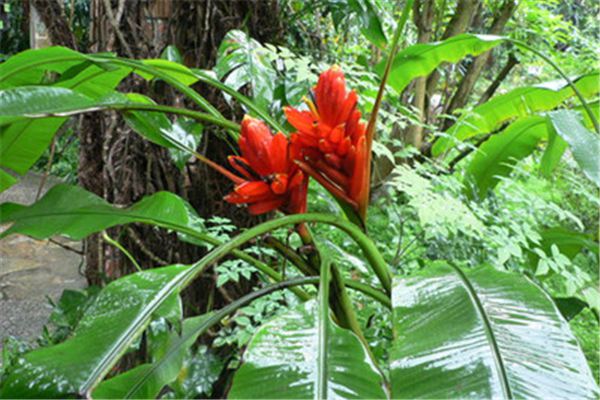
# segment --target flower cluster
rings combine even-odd
[[[242,122],[239,143],[242,156],[229,156],[230,165],[242,176],[233,180],[236,184],[233,192],[225,197],[226,201],[237,204],[247,204],[250,214],[261,214],[277,209],[289,214],[306,212],[308,176],[312,176],[338,198],[358,211],[366,206],[369,185],[368,150],[365,125],[361,121],[361,113],[357,109],[358,95],[353,91],[347,91],[343,71],[335,66],[321,74],[312,94],[313,100],[305,99],[309,110],[300,110],[290,107],[284,109],[288,121],[296,130],[289,139],[281,132],[274,135],[262,121],[246,116]]]

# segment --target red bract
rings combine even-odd
[[[289,123],[298,131],[292,135],[292,142],[301,146],[301,157],[299,163],[302,169],[316,179],[338,198],[348,203],[363,216],[366,210],[369,180],[368,163],[368,152],[366,140],[366,126],[360,121],[361,113],[356,108],[358,97],[355,91],[347,91],[343,70],[336,66],[322,73],[314,90],[314,102],[306,99],[309,110],[302,111],[289,107],[284,108]]]
[[[241,156],[230,156],[229,161],[231,165],[241,176],[230,177],[236,184],[232,193],[224,197],[226,201],[236,204],[248,204],[248,209],[251,214],[257,215],[278,209],[287,213],[302,213],[306,211],[306,201],[308,180],[306,176],[294,161],[295,157],[294,151],[286,136],[280,132],[274,136],[265,123],[259,120],[246,116],[243,120],[241,126],[241,135],[239,142]]]

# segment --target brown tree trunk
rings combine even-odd
[[[418,43],[426,43],[431,40],[433,31],[433,22],[435,14],[435,0],[416,0],[413,4],[413,16],[414,22],[418,29]],[[426,123],[425,102],[427,82],[427,77],[422,77],[415,80],[414,85],[414,96],[412,102],[413,106],[419,114],[421,123]],[[419,148],[421,147],[423,138],[423,124],[412,124],[408,129],[406,133],[404,142]]]
[[[489,51],[477,56],[469,66],[465,74],[445,111],[445,114],[451,114],[456,110],[465,106],[474,87],[476,82],[483,70],[491,55],[491,51]],[[493,21],[489,34],[494,35],[498,35],[502,33],[506,24],[516,9],[517,3],[513,0],[505,0]],[[454,122],[450,119],[445,119],[443,127],[444,132]]]
[[[283,31],[280,21],[277,0],[246,1],[242,0],[90,0],[91,19],[89,48],[79,50],[95,52],[110,51],[126,57],[145,58],[158,58],[167,44],[173,44],[182,52],[185,64],[191,67],[210,68],[214,65],[219,44],[229,30],[243,28],[254,38],[274,43],[280,41]],[[118,113],[84,116],[79,132],[80,150],[78,178],[81,186],[115,204],[128,205],[147,195],[163,190],[171,191],[189,201],[202,217],[217,215],[229,218],[238,226],[249,226],[257,221],[246,212],[224,202],[222,198],[231,188],[231,183],[203,165],[191,162],[181,171],[176,168],[166,150],[146,141],[126,127]],[[172,263],[191,263],[202,257],[204,251],[197,247],[183,243],[172,234],[146,226],[134,226],[109,229],[108,234],[126,247],[145,269]],[[106,244],[98,234],[85,239],[86,276],[90,284],[100,284],[133,271],[132,267],[119,251]],[[78,44],[70,28],[61,0],[30,0],[48,28],[51,41],[56,44],[78,49]],[[234,298],[249,288],[245,285],[216,290],[214,274],[202,277],[185,294],[187,301],[196,312],[203,312],[209,303],[219,305],[226,298]],[[143,93],[165,104],[179,103],[191,107],[181,95],[159,83],[149,83],[138,77],[129,77],[120,85],[119,90]],[[215,135],[215,128],[206,126],[199,150],[218,163],[224,163],[231,149]],[[235,115],[218,91],[199,84],[196,89],[227,117],[240,119],[241,115]]]
[[[145,58],[158,58],[166,45],[173,44],[182,52],[185,62],[189,67],[211,68],[215,62],[217,49],[224,36],[229,30],[246,26],[252,37],[276,43],[282,31],[278,21],[277,2],[268,0],[252,2],[243,1],[91,0],[92,23],[90,37],[91,51],[111,51],[126,57]],[[231,188],[231,183],[202,164],[190,163],[181,172],[176,168],[166,150],[146,141],[126,127],[117,114],[88,118],[86,126],[80,133],[80,184],[115,204],[130,204],[147,195],[163,190],[175,193],[189,201],[201,216],[217,215],[229,218],[238,226],[247,226],[256,222],[245,211],[225,203],[222,198]],[[109,229],[109,235],[117,239],[130,250],[143,268],[175,263],[191,263],[202,257],[204,251],[197,247],[183,243],[173,234],[145,226]],[[132,267],[119,251],[104,243],[97,236],[86,240],[87,277],[90,283],[99,283],[107,277],[114,278],[132,271]],[[225,289],[233,293],[215,292],[215,283],[212,275],[207,275],[194,284],[195,289],[187,291],[188,302],[197,311],[203,311],[208,302],[222,303],[224,297],[235,297],[247,288],[229,287]],[[140,78],[128,78],[121,85],[120,90],[144,93],[164,104],[183,103],[192,108],[182,96],[159,84],[150,84]],[[199,150],[218,163],[224,164],[231,150],[224,142],[216,138],[215,128],[206,126]],[[235,117],[219,92],[207,87],[199,86],[195,88],[226,116]]]

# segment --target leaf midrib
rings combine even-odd
[[[494,365],[498,374],[502,391],[505,399],[511,399],[513,398],[507,373],[501,353],[493,330],[491,322],[488,317],[485,309],[474,288],[465,274],[461,269],[451,264],[448,265],[456,272],[462,283],[465,290],[469,296],[473,306],[479,315],[483,323],[484,331],[491,350],[492,357],[494,360]]]

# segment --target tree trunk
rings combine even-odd
[[[173,44],[182,52],[185,64],[191,67],[210,68],[214,65],[219,44],[229,30],[243,27],[257,40],[279,43],[283,33],[277,0],[246,1],[208,0],[90,0],[91,22],[89,36],[89,48],[81,49],[72,32],[61,0],[30,0],[48,28],[51,43],[89,52],[111,51],[125,57],[158,58],[167,44]],[[201,164],[191,162],[181,171],[176,168],[166,150],[143,139],[128,128],[116,112],[84,116],[78,133],[80,144],[78,179],[81,186],[115,204],[128,205],[150,194],[163,190],[171,191],[186,199],[204,217],[215,215],[226,217],[239,227],[253,225],[258,219],[249,217],[246,211],[224,202],[222,198],[231,188],[231,182]],[[201,258],[205,252],[200,248],[180,242],[174,234],[146,226],[134,225],[108,230],[108,234],[127,248],[144,268],[176,263],[191,263]],[[134,271],[128,261],[120,252],[104,242],[99,235],[93,235],[84,241],[87,280],[91,284],[100,284]],[[185,294],[186,302],[194,312],[204,312],[209,303],[218,306],[248,290],[249,285],[229,286],[216,290],[214,274],[207,274],[199,279]],[[119,90],[143,93],[165,104],[177,103],[192,107],[183,97],[158,82],[149,83],[138,77],[129,77],[120,85]],[[232,150],[215,135],[215,128],[206,126],[198,151],[223,164]],[[227,117],[240,119],[242,115],[234,115],[219,91],[199,84],[197,90]]]
[[[414,22],[418,29],[418,43],[426,43],[431,40],[433,31],[433,21],[435,14],[435,1],[431,0],[423,0],[425,1],[416,0],[413,4],[413,16]],[[427,77],[422,77],[415,80],[414,87],[414,96],[412,101],[412,105],[420,115],[420,121],[424,124],[426,122],[425,103],[427,81]],[[423,137],[423,124],[413,124],[408,129],[406,133],[404,142],[417,148],[421,148]]]
[[[450,115],[456,110],[465,106],[474,87],[476,82],[483,70],[491,55],[491,51],[489,51],[477,56],[469,66],[465,74],[444,113]],[[506,24],[516,9],[517,3],[513,0],[505,0],[494,20],[488,34],[494,35],[498,35],[502,33]],[[445,119],[442,131],[447,130],[453,122],[452,119]]]

